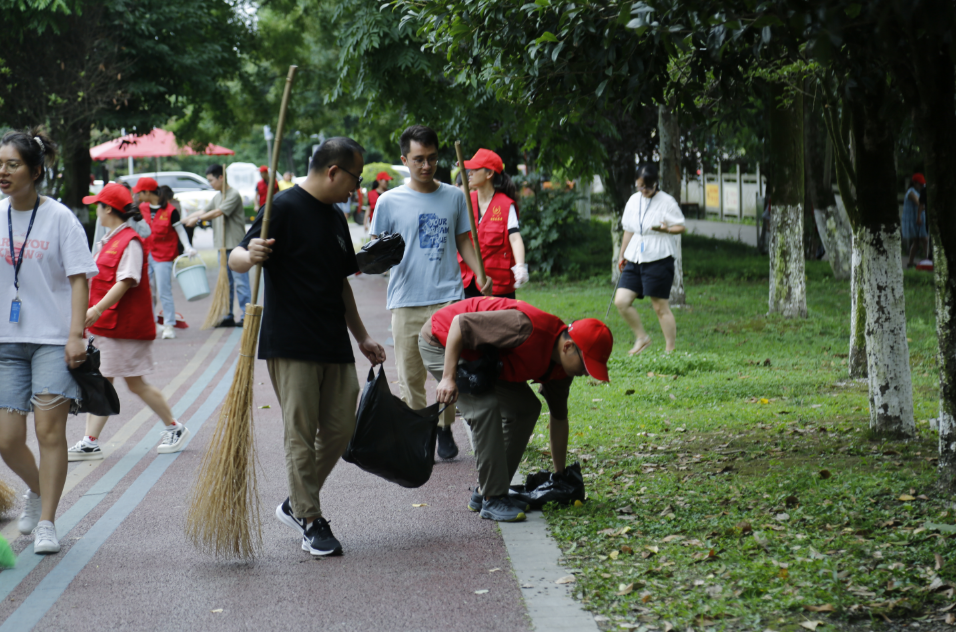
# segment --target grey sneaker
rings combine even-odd
[[[483,497],[477,487],[472,493],[468,506],[469,510],[476,512],[480,512],[483,504]],[[523,500],[510,494],[506,499],[519,510],[523,512],[528,512],[531,508],[529,504]]]
[[[488,519],[501,522],[515,522],[522,521],[526,519],[525,513],[516,507],[504,496],[499,496],[486,499],[483,499],[480,515],[483,519]]]

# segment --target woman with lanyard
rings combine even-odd
[[[684,217],[676,200],[668,194],[659,190],[658,170],[654,164],[645,164],[638,169],[637,192],[627,202],[622,220],[624,232],[618,265],[622,272],[614,298],[617,309],[634,333],[636,341],[629,354],[640,354],[651,344],[651,338],[645,331],[638,313],[631,303],[648,295],[664,335],[666,352],[674,351],[676,343],[676,322],[669,306],[669,298],[674,275],[674,260],[678,255],[679,242],[676,236],[684,232]]]
[[[368,199],[369,209],[366,215],[364,224],[366,229],[370,226],[376,203],[380,196],[387,191],[389,187],[389,181],[394,180],[387,172],[383,171],[378,173],[369,190],[368,195]]]
[[[99,273],[91,282],[85,325],[91,334],[96,335],[101,358],[100,373],[112,381],[116,378],[123,377],[129,389],[147,404],[166,425],[157,453],[171,453],[181,451],[190,432],[173,417],[169,404],[159,390],[145,381],[143,377],[153,372],[152,344],[155,339],[150,289],[146,279],[148,265],[145,259],[143,241],[133,228],[133,223],[140,218],[140,211],[136,210],[129,192],[119,184],[111,183],[106,185],[97,195],[84,198],[83,204],[97,204],[97,217],[107,230],[107,235],[93,246]],[[87,416],[86,436],[69,449],[69,461],[96,460],[105,458],[97,440],[109,417],[92,415]]]
[[[472,198],[472,205],[478,224],[478,239],[486,274],[493,280],[493,296],[515,299],[515,289],[528,282],[528,270],[525,260],[525,248],[519,229],[516,203],[517,193],[516,188],[510,177],[503,172],[503,162],[496,152],[481,147],[472,159],[464,161]],[[477,287],[474,273],[459,257],[465,298],[483,296]]]
[[[70,209],[51,198],[40,195],[37,188],[45,176],[45,167],[56,162],[55,145],[43,134],[36,131],[7,133],[0,140],[0,192],[10,197],[0,202],[0,215],[5,226],[0,259],[0,304],[5,313],[0,319],[0,454],[9,468],[26,483],[25,506],[17,525],[22,534],[34,533],[35,553],[57,553],[60,549],[54,524],[57,507],[67,474],[66,424],[68,413],[76,413],[82,392],[68,370],[80,366],[87,356],[83,328],[88,295],[88,278],[98,273],[82,225]],[[39,468],[26,442],[26,417],[32,411],[40,453]]]
[[[133,190],[143,201],[139,207],[140,213],[145,221],[150,224],[151,234],[146,241],[146,252],[148,256],[149,274],[154,280],[162,309],[164,323],[162,331],[162,339],[174,339],[176,316],[172,287],[173,265],[179,254],[179,247],[181,243],[185,253],[191,258],[198,254],[192,247],[180,219],[180,212],[170,203],[171,197],[169,187],[160,187],[154,178],[144,177],[138,180]]]

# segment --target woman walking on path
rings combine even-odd
[[[369,190],[368,195],[368,212],[366,215],[364,224],[367,231],[371,223],[377,201],[379,197],[389,189],[389,182],[393,179],[387,172],[383,171],[378,173]]]
[[[472,198],[472,207],[475,213],[479,243],[486,274],[493,280],[493,295],[498,297],[515,298],[515,290],[528,281],[528,270],[525,260],[525,247],[520,233],[516,201],[518,192],[511,179],[503,170],[503,162],[496,152],[480,148],[472,159],[464,161]],[[482,296],[477,287],[474,272],[459,256],[465,298]]]
[[[190,431],[173,418],[169,404],[157,388],[147,383],[143,377],[153,371],[152,345],[155,338],[149,283],[144,283],[148,267],[144,257],[143,241],[131,226],[140,214],[133,206],[129,191],[117,184],[108,184],[97,195],[84,198],[84,204],[97,203],[97,216],[108,231],[106,236],[93,246],[99,272],[91,282],[85,324],[91,334],[96,335],[101,358],[100,372],[111,381],[119,377],[124,378],[130,390],[146,403],[166,425],[157,453],[171,453],[181,451]],[[69,449],[68,460],[72,461],[104,459],[104,455],[97,440],[109,417],[89,414],[86,423],[86,436]]]
[[[676,200],[668,194],[659,190],[658,170],[654,164],[645,164],[638,170],[637,191],[627,202],[622,220],[624,231],[620,254],[619,264],[622,274],[614,299],[615,306],[634,333],[636,340],[629,354],[640,354],[651,344],[651,338],[644,329],[640,316],[632,304],[634,300],[649,297],[662,329],[668,354],[676,348],[676,322],[669,306],[669,298],[674,275],[674,261],[678,253],[679,243],[675,236],[684,232],[684,217]]]
[[[920,207],[920,194],[926,184],[925,177],[920,173],[915,173],[911,179],[910,185],[905,195],[902,219],[902,237],[910,242],[909,259],[905,267],[908,268],[914,266],[914,260],[918,254],[923,253],[928,257],[928,233],[926,225],[926,211]]]
[[[197,254],[190,244],[180,220],[180,212],[171,204],[172,192],[168,187],[160,187],[153,178],[145,177],[139,179],[133,190],[143,201],[138,208],[142,216],[151,227],[151,235],[145,242],[150,276],[154,279],[162,310],[164,322],[162,332],[162,339],[175,339],[174,325],[176,316],[172,286],[172,280],[174,263],[179,254],[179,246],[181,241],[185,252],[190,258]]]
[[[38,194],[37,186],[44,178],[44,167],[55,162],[55,145],[39,131],[7,132],[0,141],[0,192],[10,197],[0,202],[0,214],[5,222],[0,260],[0,304],[9,312],[0,318],[0,452],[6,464],[28,485],[24,508],[17,525],[22,534],[34,533],[35,553],[57,553],[60,549],[54,522],[67,471],[66,421],[69,413],[76,413],[82,392],[68,370],[80,366],[87,356],[83,328],[88,295],[88,279],[98,272],[88,248],[86,234],[72,210],[52,199]],[[40,454],[39,469],[26,441],[26,417],[32,410]]]

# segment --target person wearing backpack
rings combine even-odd
[[[95,336],[101,359],[100,373],[112,382],[122,376],[131,391],[146,403],[165,424],[157,453],[173,453],[182,450],[190,433],[186,427],[174,419],[170,406],[159,389],[147,383],[143,377],[153,372],[152,346],[155,338],[150,287],[146,281],[148,268],[143,241],[132,226],[141,214],[134,206],[129,192],[119,184],[107,184],[97,195],[83,198],[84,204],[97,204],[97,216],[107,231],[107,235],[94,245],[94,255],[99,271],[90,284],[89,302],[85,323],[89,333]],[[88,414],[86,425],[86,435],[68,450],[68,461],[97,460],[105,458],[98,439],[109,417]]]
[[[41,130],[9,131],[0,140],[0,192],[8,197],[0,202],[0,212],[4,225],[0,247],[0,306],[6,312],[0,320],[0,454],[8,467],[26,484],[25,507],[17,522],[20,533],[34,535],[34,553],[58,553],[60,548],[54,523],[67,472],[66,424],[69,413],[76,414],[83,393],[68,369],[79,367],[86,359],[86,342],[83,329],[89,289],[88,279],[98,273],[83,227],[71,209],[38,191],[48,168],[56,163],[55,144]],[[32,411],[39,450],[39,467],[27,443],[27,415]]]

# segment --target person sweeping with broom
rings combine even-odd
[[[261,239],[265,209],[261,210],[246,236],[230,255],[229,266],[242,274],[261,263],[266,279],[258,358],[266,360],[271,380],[282,411],[289,495],[276,509],[276,518],[296,531],[303,550],[315,556],[341,555],[342,549],[320,507],[320,493],[326,479],[342,455],[353,435],[359,386],[348,331],[352,333],[362,353],[373,365],[385,362],[384,348],[370,337],[359,315],[348,278],[359,271],[346,220],[332,205],[346,200],[362,181],[363,148],[351,138],[338,137],[325,140],[314,153],[306,180],[273,199],[267,239]]]

